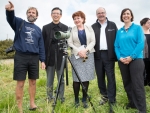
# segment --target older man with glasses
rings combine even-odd
[[[106,10],[102,7],[101,7],[96,10],[97,21],[92,26],[92,27],[95,33],[96,42],[95,49],[96,52],[94,53],[95,65],[98,82],[98,86],[100,91],[101,96],[100,105],[102,105],[109,101],[110,108],[110,112],[108,113],[113,113],[112,105],[115,103],[116,99],[116,86],[114,69],[115,65],[116,57],[114,49],[114,43],[116,35],[117,29],[117,27],[115,23],[108,20],[106,16]],[[107,77],[107,86],[106,88],[105,73]]]

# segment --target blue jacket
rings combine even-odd
[[[119,61],[121,57],[124,58],[128,56],[129,56],[133,59],[143,58],[143,54],[144,42],[144,34],[142,29],[141,26],[137,25],[133,23],[132,24],[129,28],[127,32],[124,27],[123,27],[117,31],[116,39],[115,42],[114,47],[115,45],[115,52],[117,56],[117,58]]]
[[[45,52],[43,39],[42,35],[41,30],[39,27],[32,23],[27,22],[20,18],[16,17],[14,11],[7,11],[6,9],[6,12],[7,20],[11,27],[14,31],[15,33],[15,37],[16,39],[14,43],[15,50],[18,52],[26,54],[39,54],[40,60],[42,62],[46,61],[45,60]],[[23,20],[24,22],[24,23],[21,29],[21,31],[19,31],[19,29],[22,23]]]

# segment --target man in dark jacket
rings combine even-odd
[[[94,54],[95,61],[95,65],[98,82],[98,86],[100,90],[100,94],[102,95],[100,102],[100,105],[102,105],[106,103],[109,99],[110,109],[110,113],[114,112],[113,111],[111,105],[115,103],[116,99],[116,89],[115,74],[114,72],[116,57],[114,49],[114,43],[116,35],[117,29],[116,24],[113,22],[109,21],[106,17],[106,12],[104,8],[101,7],[96,10],[97,19],[96,23],[93,24],[92,27],[95,33],[96,42],[95,49],[96,52]],[[106,86],[105,77],[105,73],[107,77],[107,84]]]
[[[48,100],[51,101],[49,100],[53,99],[53,86],[55,71],[56,69],[57,74],[57,78],[59,81],[60,72],[60,68],[62,60],[63,52],[63,50],[60,50],[60,48],[58,44],[59,42],[59,40],[56,40],[54,36],[54,33],[57,31],[67,31],[68,27],[60,22],[60,19],[62,15],[62,10],[60,8],[56,7],[54,8],[53,8],[51,12],[51,16],[53,20],[52,22],[48,24],[43,26],[42,32],[44,40],[45,47],[46,59],[45,63],[46,63],[47,80],[47,92]],[[61,100],[61,102],[64,102],[64,79],[63,76],[60,85],[59,93],[59,97]]]
[[[39,58],[41,62],[41,68],[44,69],[45,69],[45,52],[43,39],[41,29],[33,23],[36,21],[36,20],[38,16],[38,12],[36,8],[34,7],[30,7],[27,11],[26,13],[28,21],[26,21],[20,18],[15,16],[14,10],[14,6],[9,0],[9,5],[8,3],[5,7],[6,11],[7,20],[11,27],[14,31],[15,32],[14,47],[16,51],[15,53],[14,62],[14,72],[13,79],[17,81],[16,92],[16,96],[17,104],[19,109],[19,113],[23,113],[22,105],[23,95],[23,89],[26,78],[27,73],[28,71],[29,86],[30,102],[30,106],[29,110],[36,110],[37,107],[34,101],[35,100],[36,86],[36,79],[40,78],[39,77]]]

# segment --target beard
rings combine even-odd
[[[35,22],[37,18],[32,16],[28,16],[27,18],[29,22]]]

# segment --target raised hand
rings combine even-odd
[[[15,10],[14,9],[14,4],[13,6],[12,2],[9,1],[9,4],[5,5],[5,9],[9,11]]]

